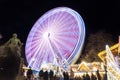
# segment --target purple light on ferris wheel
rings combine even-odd
[[[26,42],[25,51],[26,57],[28,64],[28,66],[31,66],[31,68],[36,70],[40,70],[40,69],[43,63],[44,64],[51,63],[55,65],[61,65],[61,66],[67,63],[68,64],[70,64],[75,63],[75,62],[81,53],[82,47],[84,42],[85,34],[85,26],[82,17],[75,11],[69,8],[65,7],[59,7],[51,10],[46,13],[36,21],[36,22],[33,26],[29,34]]]

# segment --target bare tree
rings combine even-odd
[[[99,31],[98,32],[94,34],[90,34],[87,39],[86,42],[87,42],[84,48],[84,53],[81,55],[83,56],[82,59],[89,62],[97,61],[101,61],[99,57],[98,58],[98,53],[103,50],[105,50],[105,45],[107,44],[111,46],[112,45],[116,43],[112,40],[112,35],[108,33],[103,30],[101,30]]]

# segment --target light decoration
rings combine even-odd
[[[28,63],[28,67],[30,67],[35,70],[38,70],[38,72],[41,68],[42,64],[47,64],[51,63],[54,65],[62,67],[67,67],[71,64],[74,64],[79,57],[81,53],[83,44],[84,44],[85,34],[85,27],[84,22],[81,16],[75,11],[74,10],[67,7],[59,7],[51,10],[46,13],[36,21],[36,22],[33,26],[27,38],[25,49],[26,58]]]
[[[107,72],[108,80],[120,80],[120,69],[118,65],[115,61],[114,57],[108,45],[106,45],[106,53],[108,54],[106,54],[107,68]]]
[[[100,52],[99,51],[98,55],[103,62],[105,61],[106,54],[106,50],[104,50]],[[116,44],[110,47],[110,49],[111,51],[117,48],[118,48],[119,44],[117,42]]]

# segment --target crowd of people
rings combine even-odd
[[[88,74],[86,71],[84,74],[75,76],[75,74],[72,78],[71,76],[71,73],[66,71],[63,71],[61,75],[61,72],[56,72],[55,74],[53,70],[47,71],[48,70],[43,71],[45,70],[40,70],[38,76],[36,77],[34,77],[34,75],[31,69],[29,70],[28,71],[26,76],[26,80],[107,80],[107,74],[105,73],[102,77],[99,72],[100,71],[96,71],[96,72],[94,75],[91,71],[91,74]]]

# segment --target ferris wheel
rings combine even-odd
[[[57,7],[59,8],[55,8],[49,11],[42,16],[36,21],[28,35],[26,43],[25,50],[26,57],[28,64],[32,69],[40,71],[42,65],[44,64],[51,63],[54,65],[57,65],[62,67],[65,65],[69,65],[76,62],[81,53],[82,47],[84,43],[85,35],[85,27],[84,22],[82,18],[77,12],[70,8],[66,7]]]

